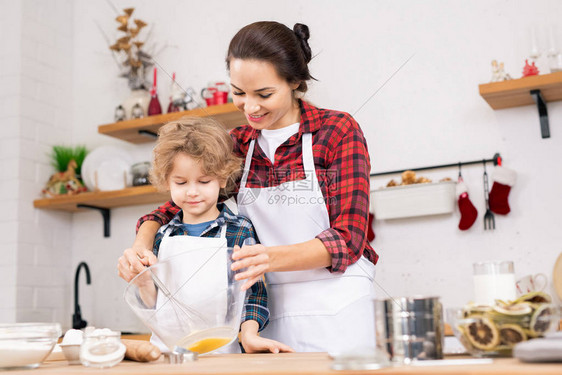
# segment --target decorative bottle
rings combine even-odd
[[[153,85],[151,91],[151,99],[149,105],[148,112],[148,116],[162,114],[162,109],[158,98],[157,91],[157,69],[155,66],[154,70],[154,74]]]
[[[172,81],[170,89],[169,104],[167,111],[167,113],[178,112],[180,111],[180,108],[176,105],[174,103],[174,91],[177,85],[175,81],[176,76],[174,71]]]

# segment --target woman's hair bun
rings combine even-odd
[[[310,38],[310,34],[308,26],[300,23],[296,23],[293,28],[293,31],[296,35],[299,40],[302,51],[303,51],[306,63],[310,61],[312,57],[311,49],[308,43],[308,39]]]
[[[230,72],[230,63],[232,59],[242,59],[267,61],[274,66],[279,76],[289,83],[300,83],[295,90],[305,94],[307,90],[307,81],[312,79],[307,63],[311,60],[312,54],[308,41],[310,35],[307,25],[296,23],[292,29],[286,25],[273,21],[260,21],[245,26],[237,32],[230,42],[226,60],[227,68]]]

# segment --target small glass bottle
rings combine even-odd
[[[177,83],[176,82],[176,75],[174,71],[173,75],[170,90],[169,105],[167,111],[167,113],[179,112],[180,108],[176,105],[174,103],[174,94],[176,90]]]
[[[126,349],[120,338],[121,334],[119,331],[112,331],[106,328],[104,329],[96,329],[85,337],[80,349],[80,361],[84,366],[100,368],[106,368],[114,366],[122,361],[124,357]]]
[[[150,162],[141,162],[139,163],[133,164],[131,168],[131,172],[133,176],[132,185],[135,186],[147,185],[150,184],[149,177],[149,171],[151,166]]]

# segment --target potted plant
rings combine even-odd
[[[81,192],[88,191],[81,179],[81,168],[88,151],[85,146],[79,146],[73,147],[57,145],[53,147],[49,156],[51,160],[51,165],[55,168],[56,172],[50,177],[45,187],[42,191],[43,197],[54,197],[60,195],[68,195],[77,194]]]

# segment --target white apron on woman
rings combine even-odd
[[[270,319],[269,325],[262,331],[262,335],[289,345],[298,352],[321,352],[340,353],[360,349],[375,349],[374,310],[373,306],[375,266],[362,256],[357,262],[349,266],[345,273],[330,273],[326,268],[298,271],[265,273]],[[312,240],[320,233],[330,227],[329,216],[315,170],[312,146],[312,134],[306,133],[302,135],[303,164],[306,175],[305,180],[287,182],[274,187],[264,188],[247,188],[246,184],[256,140],[251,141],[246,159],[238,197],[239,213],[251,219],[261,244],[268,246],[289,245]]]
[[[171,278],[166,275],[157,275],[167,287],[172,295],[180,288],[175,297],[185,301],[199,301],[207,299],[209,296],[221,294],[228,282],[227,277],[228,273],[226,260],[227,254],[226,225],[221,228],[221,234],[219,238],[190,236],[186,235],[168,236],[172,228],[167,228],[160,245],[158,255],[159,262],[183,253],[190,252],[188,257],[178,257],[170,262],[174,274],[181,274],[186,276],[181,278]],[[207,303],[203,306],[198,306],[198,310],[209,314],[226,314],[227,306],[226,295],[224,299],[218,298],[214,300],[212,304]],[[165,318],[166,314],[174,314],[171,304],[163,294],[159,292],[157,296],[156,309],[167,309],[164,314],[158,314]],[[213,352],[214,353],[241,353],[237,339],[230,344]],[[159,347],[161,351],[168,353],[169,349],[156,334],[152,334],[150,342]],[[183,283],[206,261],[202,272],[188,282],[185,287],[181,288]]]

